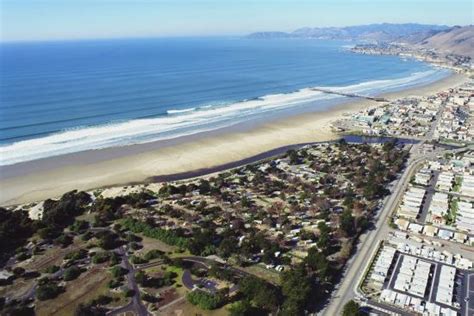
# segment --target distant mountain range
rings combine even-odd
[[[296,30],[292,32],[259,32],[248,35],[248,38],[260,39],[279,38],[303,38],[345,40],[376,42],[391,42],[408,43],[436,49],[443,51],[474,57],[474,26],[459,26],[451,27],[444,25],[433,25],[409,23],[407,24],[396,24],[384,23],[382,24],[376,24],[341,27],[327,27],[313,28],[307,27]]]
[[[289,33],[281,32],[260,32],[251,34],[247,37],[254,38],[305,38],[328,39],[351,40],[382,41],[394,41],[401,38],[416,37],[422,39],[441,31],[449,30],[450,27],[442,25],[408,24],[393,24],[386,23],[382,24],[375,24],[354,26],[342,27],[329,27],[313,28],[307,27],[299,29]]]

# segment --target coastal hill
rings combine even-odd
[[[404,24],[396,24],[384,23],[382,24],[376,24],[340,27],[329,27],[313,28],[307,27],[298,29],[292,32],[263,32],[253,33],[248,36],[250,38],[306,38],[325,39],[348,40],[383,41],[397,41],[405,38],[416,42],[444,31],[450,30],[450,27],[442,25],[430,25],[410,23]]]
[[[433,48],[440,51],[444,51],[467,56],[474,58],[474,25],[461,27],[457,26],[448,30],[442,31],[430,37],[424,39],[417,43],[423,46],[429,48]]]
[[[261,32],[248,35],[248,38],[260,39],[277,38],[301,38],[320,39],[361,41],[375,43],[402,43],[409,44],[425,48],[435,49],[440,52],[457,54],[474,58],[474,25],[449,27],[444,25],[436,25],[416,24],[412,23],[406,24],[394,24],[384,23],[382,24],[376,24],[342,27],[331,27],[313,28],[307,27],[298,29],[292,32]]]

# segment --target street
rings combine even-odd
[[[435,152],[428,154],[420,154],[422,142],[413,146],[411,150],[411,157],[407,163],[407,167],[400,178],[397,182],[392,193],[385,204],[375,223],[376,229],[368,232],[360,237],[361,241],[358,246],[356,254],[348,261],[346,270],[342,278],[342,282],[337,286],[329,304],[320,314],[327,316],[341,315],[345,303],[354,298],[362,298],[358,290],[358,286],[364,274],[368,261],[376,250],[379,243],[387,238],[390,231],[387,221],[398,205],[411,177],[420,165],[426,160],[435,157],[441,153]],[[466,150],[466,148],[461,149],[446,150],[442,153],[451,152],[456,152]]]

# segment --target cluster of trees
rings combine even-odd
[[[91,201],[90,195],[84,192],[71,191],[65,194],[58,201],[49,199],[44,201],[43,206],[43,214],[41,220],[31,220],[27,212],[22,210],[16,211],[8,210],[4,208],[0,208],[0,261],[4,261],[10,257],[14,250],[24,245],[28,239],[37,232],[43,238],[52,240],[56,239],[56,242],[61,245],[68,245],[73,239],[66,235],[62,235],[64,228],[73,223],[75,217],[83,213],[86,208]],[[28,257],[25,252],[18,259],[25,259]]]
[[[43,300],[41,301],[52,299],[56,297],[64,291],[64,288],[60,286],[54,281],[48,278],[43,278],[38,281],[38,285],[36,289],[36,298],[39,300]]]
[[[146,191],[142,191],[138,193],[132,193],[128,195],[124,196],[119,196],[112,198],[98,198],[94,203],[92,207],[92,211],[96,212],[94,226],[98,226],[100,227],[108,225],[111,221],[122,218],[122,205],[129,205],[133,207],[146,207],[149,201],[156,198],[151,192]]]
[[[308,274],[304,266],[300,265],[293,269],[285,271],[281,274],[281,289],[284,300],[281,309],[281,315],[303,315],[310,306],[310,298],[314,299],[314,295],[316,282],[311,274]]]
[[[43,202],[43,212],[40,224],[42,227],[37,231],[42,238],[49,239],[56,238],[61,235],[65,227],[73,224],[75,217],[81,215],[86,209],[86,208],[92,201],[91,196],[85,192],[78,192],[75,190],[64,194],[59,200],[54,200],[48,199]]]
[[[88,251],[84,249],[80,248],[82,249],[75,250],[70,252],[64,256],[64,259],[69,260],[69,262],[73,262],[78,260],[86,258],[88,254]]]
[[[74,316],[105,316],[107,312],[108,311],[104,308],[100,306],[89,303],[85,304],[81,303],[82,304],[79,304],[74,313]]]
[[[117,266],[113,266],[110,270],[111,273],[114,278],[118,278],[123,276],[127,274],[128,272],[128,270],[120,266],[116,265]]]
[[[70,281],[76,279],[82,272],[82,271],[79,267],[75,266],[70,266],[72,267],[67,268],[64,270],[63,279],[66,281]]]
[[[112,302],[112,298],[108,296],[104,295],[100,295],[99,297],[93,300],[88,303],[83,303],[79,304],[75,311],[74,316],[101,316],[106,315],[107,311],[108,310],[102,306],[106,305]]]
[[[149,251],[144,255],[144,259],[147,261],[153,260],[156,259],[163,258],[165,257],[165,253],[164,252],[157,249],[153,249]]]
[[[208,271],[208,275],[212,277],[214,277],[221,280],[225,280],[231,282],[237,282],[237,279],[235,275],[232,271],[232,270],[220,265],[213,263]]]
[[[370,201],[376,199],[380,198],[390,193],[386,188],[386,183],[395,179],[396,175],[403,167],[408,156],[408,152],[404,150],[397,148],[394,143],[388,142],[383,145],[382,151],[376,148],[365,145],[358,145],[357,148],[364,152],[369,153],[362,159],[360,159],[359,166],[354,171],[351,178],[357,189],[363,194],[364,198]]]
[[[108,261],[111,257],[111,255],[109,252],[105,251],[101,252],[99,252],[94,254],[91,259],[92,263],[97,264],[103,263]]]
[[[158,288],[165,286],[170,286],[174,283],[174,279],[178,276],[177,275],[176,273],[170,271],[166,271],[161,277],[151,277],[144,272],[145,271],[139,270],[135,275],[135,280],[136,280],[138,284],[142,285],[143,287]]]
[[[253,313],[262,314],[267,314],[276,311],[277,307],[278,307],[281,296],[277,288],[256,277],[248,276],[239,281],[239,292],[242,296],[242,300],[246,303],[239,303],[231,309],[231,314],[237,315],[238,314],[244,315]]]
[[[95,236],[98,239],[97,244],[100,247],[105,250],[109,250],[114,249],[118,247],[123,244],[123,241],[119,238],[118,234],[108,230],[104,230],[106,231],[101,231],[96,233]]]
[[[216,241],[214,230],[197,228],[193,230],[193,237],[189,240],[188,247],[187,247],[191,253],[191,254],[196,255],[208,256],[216,253],[216,249],[215,245]]]
[[[212,310],[220,307],[224,305],[226,301],[226,297],[223,293],[219,292],[213,294],[197,289],[190,292],[186,296],[188,301],[194,305],[196,305],[205,310]]]
[[[151,226],[152,225],[130,218],[126,218],[121,221],[122,226],[127,229],[135,233],[142,233],[147,237],[157,239],[162,241],[168,244],[177,246],[181,248],[188,248],[188,244],[189,240],[187,238],[177,235],[173,230],[167,230]]]
[[[35,307],[31,306],[30,301],[17,300],[13,299],[12,299],[7,302],[5,298],[4,297],[0,297],[0,315],[11,316],[15,316],[19,315],[24,316],[34,316],[35,314],[34,308]]]
[[[343,312],[342,316],[359,316],[366,315],[361,311],[360,310],[360,305],[356,302],[354,300],[350,300],[344,305]]]
[[[306,267],[319,276],[319,278],[325,281],[329,281],[332,276],[333,271],[332,271],[330,263],[327,258],[325,254],[320,251],[315,247],[313,247],[308,250],[308,254],[304,261]]]
[[[241,246],[238,250],[240,255],[247,257],[257,253],[262,254],[261,258],[263,262],[270,264],[273,263],[277,263],[278,259],[275,257],[275,253],[284,251],[276,242],[267,239],[264,233],[259,232],[251,231],[247,238],[245,238],[241,244]]]
[[[167,197],[173,195],[179,194],[184,196],[188,193],[198,190],[200,194],[205,195],[211,193],[213,190],[213,188],[208,180],[204,179],[201,179],[198,184],[193,183],[185,184],[181,184],[180,186],[176,186],[171,184],[166,184],[160,188],[158,194],[163,197]]]
[[[36,223],[30,219],[27,212],[23,210],[15,211],[8,210],[4,208],[0,208],[0,262],[6,260],[11,256],[15,249],[25,244],[26,240],[36,231],[37,227]]]

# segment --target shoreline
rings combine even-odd
[[[336,140],[341,137],[331,130],[331,122],[369,106],[379,104],[374,101],[355,99],[340,103],[326,111],[301,114],[260,124],[256,126],[234,127],[191,135],[182,138],[127,146],[81,152],[0,167],[0,205],[12,205],[26,203],[59,196],[72,189],[85,190],[144,182],[151,178],[155,180],[165,177],[170,180],[173,175],[198,173],[202,176],[202,170],[211,170],[221,166],[230,166],[237,167],[236,163],[244,164],[249,163],[251,158],[286,147]],[[466,76],[454,73],[448,77],[424,86],[413,87],[403,90],[379,95],[389,100],[414,95],[419,96],[430,95],[460,84],[466,80]]]

